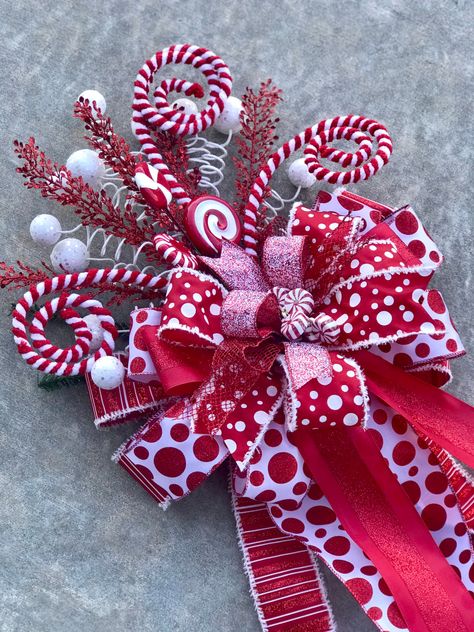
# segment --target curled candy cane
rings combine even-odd
[[[139,72],[134,84],[133,116],[132,121],[134,132],[141,144],[143,152],[155,168],[161,172],[178,203],[183,204],[188,203],[190,199],[167,167],[153,140],[153,131],[167,131],[177,135],[195,135],[212,125],[224,108],[225,103],[231,92],[232,79],[228,68],[221,58],[204,48],[187,44],[171,46],[160,51],[147,60]],[[170,64],[185,64],[193,66],[203,74],[206,80],[209,93],[205,108],[197,114],[187,114],[180,110],[172,108],[167,99],[170,92],[181,92],[188,96],[203,97],[204,91],[200,84],[177,79],[164,80],[154,92],[154,99],[151,103],[149,96],[154,75],[159,69]]]
[[[189,238],[202,254],[212,255],[220,252],[223,239],[236,243],[240,242],[242,235],[242,227],[238,214],[226,201],[214,196],[206,195],[195,199],[188,205],[184,219],[186,230]]]
[[[305,161],[313,166],[314,175],[318,178],[326,180],[334,184],[345,184],[370,177],[382,166],[388,162],[392,149],[392,141],[385,127],[375,121],[358,116],[349,115],[321,121],[315,125],[307,128],[282,145],[268,160],[261,170],[252,187],[244,212],[244,245],[247,252],[253,256],[257,257],[257,214],[267,187],[275,171],[290,155],[315,139],[318,147],[319,155],[339,163],[344,167],[353,166],[354,170],[346,172],[322,172],[316,164],[318,158],[314,159],[315,148],[310,146]],[[334,138],[345,138],[344,133],[360,145],[358,151],[353,154],[332,149],[323,144],[330,138],[332,133]],[[370,135],[379,143],[376,155],[365,165],[360,164],[368,157],[372,146]],[[347,132],[341,128],[350,128]],[[330,132],[336,128],[337,132]]]
[[[74,308],[88,309],[90,313],[96,315],[104,333],[104,339],[107,334],[114,336],[115,332],[112,328],[114,322],[110,311],[104,308],[100,302],[85,295],[69,294],[64,292],[60,296],[49,301],[35,313],[29,331],[33,346],[42,357],[61,363],[76,362],[89,353],[92,339],[92,334],[87,325]],[[60,349],[51,343],[45,334],[45,328],[49,320],[58,312],[61,318],[72,327],[75,337],[75,344],[65,349]],[[108,344],[113,346],[114,337]]]
[[[160,233],[153,238],[156,250],[162,261],[167,264],[174,267],[187,267],[193,269],[198,269],[199,265],[198,259],[195,256],[184,244],[172,236],[162,233]]]
[[[392,151],[392,141],[385,127],[376,121],[360,117],[348,116],[331,123],[327,122],[326,128],[313,137],[304,151],[306,163],[310,172],[319,180],[323,180],[332,184],[345,185],[367,179],[378,171],[385,164],[389,161]],[[327,146],[326,144],[338,139],[352,140],[359,144],[359,150],[354,153],[347,153]],[[356,167],[348,171],[332,171],[322,166],[320,162],[320,157],[325,158],[344,167]],[[372,158],[372,137],[377,143],[377,151]]]
[[[70,289],[81,289],[116,283],[144,289],[163,289],[166,284],[166,278],[123,269],[93,269],[86,272],[62,275],[49,279],[34,286],[20,299],[13,313],[12,332],[19,352],[27,363],[34,368],[43,372],[66,376],[89,373],[97,359],[113,352],[116,338],[118,334],[111,313],[97,300],[86,295],[70,294],[64,291]],[[48,321],[55,313],[59,313],[73,329],[76,337],[75,344],[65,350],[54,345],[46,338],[45,327]],[[90,313],[97,316],[104,333],[101,345],[95,353],[88,357],[83,357],[89,353],[92,336],[84,320],[75,312],[78,307],[88,309]],[[60,292],[59,296],[47,302],[36,312],[30,325],[27,320],[27,313],[39,298],[54,292]]]

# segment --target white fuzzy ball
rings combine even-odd
[[[195,102],[189,99],[185,98],[179,98],[171,104],[172,108],[176,110],[181,110],[184,114],[188,115],[197,114],[198,112],[198,108]]]
[[[30,235],[34,242],[46,246],[50,246],[56,243],[60,237],[62,228],[59,221],[55,216],[48,214],[39,214],[34,218],[30,224]]]
[[[66,167],[74,177],[82,177],[83,181],[93,187],[97,186],[101,179],[105,173],[105,168],[103,162],[95,152],[89,149],[82,149],[71,154],[66,163]]]
[[[104,337],[104,331],[100,323],[98,316],[94,314],[89,314],[85,316],[84,315],[83,319],[92,335],[92,339],[90,342],[90,351],[93,352],[97,351],[100,347],[103,341]]]
[[[71,273],[84,271],[88,266],[88,261],[89,255],[86,244],[75,238],[67,238],[58,242],[54,247],[51,253],[50,257],[54,270],[59,273]]]
[[[79,95],[78,99],[82,97],[84,100],[88,100],[89,104],[93,109],[97,109],[100,110],[104,114],[106,110],[106,101],[104,97],[101,93],[96,90],[85,90]],[[93,105],[94,101],[96,104],[96,108]]]
[[[230,96],[225,103],[224,109],[220,115],[217,118],[214,124],[214,128],[219,132],[226,134],[230,131],[237,132],[240,128],[240,113],[243,108],[242,101],[236,97]]]
[[[313,174],[309,172],[306,164],[304,158],[299,158],[293,162],[290,166],[288,170],[288,175],[289,179],[294,186],[299,187],[305,188],[309,188],[315,184],[316,180]]]
[[[94,363],[91,372],[91,378],[95,385],[102,389],[109,390],[115,389],[122,384],[125,376],[125,368],[120,360],[113,356],[103,356]]]

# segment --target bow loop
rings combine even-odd
[[[290,236],[286,237],[278,236],[268,237],[264,244],[262,256],[262,266],[266,277],[272,286],[282,287],[292,289],[303,287],[304,278],[309,262],[309,252],[307,240],[305,236]]]
[[[166,300],[163,306],[161,325],[158,330],[158,335],[163,341],[184,346],[214,348],[223,341],[220,316],[223,301],[228,291],[217,281],[213,277],[185,268],[181,268],[173,272],[170,276]]]
[[[278,305],[276,298],[273,293],[242,290],[232,290],[223,302],[221,323],[223,334],[228,337],[253,338],[262,338],[274,331],[280,332],[280,323]]]

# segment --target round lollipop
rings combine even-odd
[[[203,255],[214,255],[220,252],[223,238],[236,244],[240,242],[242,235],[242,228],[240,220],[235,210],[225,201],[215,196],[207,195],[196,198],[188,205],[184,221],[187,234],[192,242]]]

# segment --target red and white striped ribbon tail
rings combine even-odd
[[[241,548],[253,598],[262,629],[266,632],[332,632],[336,630],[322,581],[314,557],[308,549],[294,538],[283,534],[275,525],[268,512],[267,505],[247,498],[238,496],[232,491],[233,506]]]

